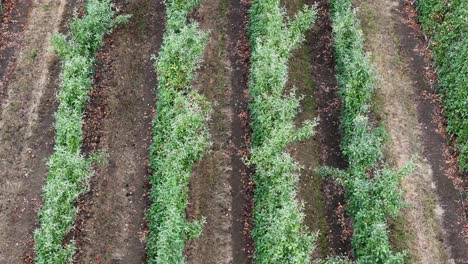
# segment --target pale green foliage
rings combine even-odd
[[[204,219],[187,223],[185,211],[188,203],[188,195],[189,183],[194,163],[202,158],[209,145],[207,121],[210,107],[202,96],[191,90],[190,86],[207,41],[207,35],[199,30],[195,22],[187,23],[187,16],[200,1],[180,0],[167,0],[167,26],[161,51],[155,66],[158,74],[158,102],[156,106],[157,113],[153,123],[153,140],[150,153],[150,161],[153,173],[150,179],[152,186],[150,196],[151,206],[147,216],[149,223],[149,236],[147,241],[148,263],[165,263],[169,264],[184,263],[184,249],[187,240],[198,237],[202,231]]]
[[[288,63],[292,50],[298,46],[304,39],[304,32],[311,27],[315,17],[315,10],[311,8],[305,8],[292,20],[285,21],[285,12],[280,9],[280,0],[256,0],[251,2],[249,31],[252,50],[249,86],[250,102],[253,135],[251,156],[247,163],[255,166],[254,216],[254,227],[252,234],[255,244],[255,250],[254,259],[255,263],[308,263],[313,247],[315,236],[309,233],[303,222],[304,215],[301,207],[296,199],[299,176],[295,173],[299,168],[286,151],[286,147],[291,143],[309,138],[313,133],[315,122],[307,121],[298,130],[294,125],[294,119],[297,113],[300,99],[295,96],[294,92],[288,95],[283,94],[288,75]]]
[[[342,150],[349,163],[348,171],[342,171],[331,168],[321,168],[322,176],[335,177],[344,187],[347,199],[349,203],[347,210],[353,221],[353,231],[352,246],[358,263],[372,264],[389,263],[403,263],[403,253],[394,254],[389,243],[387,221],[388,216],[396,216],[403,205],[401,197],[400,181],[410,170],[409,166],[399,171],[393,170],[379,164],[383,156],[381,149],[384,141],[384,132],[382,128],[372,129],[367,118],[370,102],[372,98],[374,87],[373,78],[369,66],[368,58],[364,54],[363,48],[364,44],[362,31],[351,6],[351,0],[332,0],[332,7],[333,31],[336,61],[337,78],[339,82],[343,116],[342,120],[343,134]]]
[[[56,139],[54,153],[48,162],[49,172],[43,195],[43,206],[38,214],[41,226],[35,233],[36,263],[70,263],[75,250],[73,243],[62,247],[62,241],[64,237],[70,230],[74,222],[76,211],[73,204],[79,194],[87,190],[87,180],[91,174],[89,166],[93,159],[86,159],[79,153],[82,141],[82,116],[87,98],[87,93],[92,81],[93,66],[95,53],[103,44],[103,38],[106,33],[112,30],[116,23],[125,21],[127,17],[114,18],[114,14],[110,0],[89,0],[85,7],[86,15],[81,18],[75,17],[71,24],[71,30],[69,39],[62,35],[57,35],[53,37],[54,48],[63,60],[62,80],[58,96],[59,106],[56,115]]]

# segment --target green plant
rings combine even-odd
[[[189,183],[194,163],[202,158],[204,153],[209,146],[207,121],[210,108],[204,97],[191,90],[190,86],[207,41],[207,35],[198,29],[198,25],[194,22],[187,23],[188,14],[198,5],[199,1],[185,0],[167,0],[167,26],[160,55],[155,65],[158,76],[158,101],[156,107],[157,113],[153,123],[153,141],[150,152],[150,164],[153,170],[150,180],[152,185],[150,196],[151,206],[147,216],[149,223],[149,236],[147,241],[148,263],[184,263],[184,250],[187,239],[195,238],[201,235],[204,219],[187,223],[185,210],[187,206]]]
[[[447,128],[448,132],[456,137],[456,144],[460,154],[458,160],[460,169],[464,171],[468,171],[468,91],[467,87],[468,73],[468,67],[465,60],[468,56],[468,39],[466,36],[468,32],[468,2],[463,0],[417,0],[417,6],[419,14],[419,19],[426,33],[431,39],[431,46],[432,54],[438,73],[441,98],[444,105],[448,123]]]
[[[346,197],[348,201],[347,212],[353,220],[353,231],[352,246],[358,263],[374,264],[383,263],[403,263],[403,253],[394,254],[389,242],[387,222],[387,216],[396,216],[403,204],[401,197],[402,193],[399,187],[401,178],[405,176],[410,170],[409,166],[399,171],[391,169],[381,163],[383,156],[381,149],[385,136],[385,131],[381,128],[372,128],[367,118],[370,103],[374,89],[374,82],[367,58],[364,53],[363,35],[358,21],[352,9],[351,0],[332,0],[332,8],[333,32],[337,77],[340,88],[340,95],[342,102],[342,118],[343,140],[341,145],[342,151],[349,163],[349,167],[346,171],[330,168],[321,168],[321,176],[334,178],[344,186]]]
[[[313,133],[315,122],[306,121],[300,129],[295,128],[294,122],[300,99],[295,96],[294,92],[288,95],[283,94],[288,75],[288,63],[292,50],[298,46],[304,39],[305,31],[311,27],[315,17],[315,9],[306,7],[291,20],[285,20],[285,12],[281,9],[279,0],[255,0],[251,2],[249,31],[252,50],[249,85],[251,124],[253,132],[252,139],[251,155],[247,163],[255,166],[254,182],[256,187],[254,193],[254,227],[252,234],[255,244],[254,263],[305,263],[309,262],[315,239],[315,235],[310,234],[303,223],[304,214],[300,205],[296,199],[297,193],[298,176],[295,172],[300,168],[286,151],[286,147],[291,143],[309,138]]]
[[[71,23],[70,30],[70,37],[58,34],[53,37],[54,50],[60,55],[63,61],[62,79],[58,96],[59,106],[56,115],[56,140],[53,154],[48,161],[49,171],[43,195],[43,206],[38,214],[40,225],[35,234],[36,263],[70,263],[72,259],[75,249],[73,242],[64,246],[62,244],[64,237],[70,230],[73,224],[76,213],[74,202],[79,195],[87,190],[87,180],[91,175],[90,165],[95,158],[85,158],[80,152],[82,140],[82,116],[87,98],[87,91],[91,85],[95,52],[102,46],[104,35],[112,30],[115,25],[126,21],[127,16],[120,16],[114,19],[114,14],[110,0],[89,0],[85,7],[86,15],[80,18],[76,16]]]

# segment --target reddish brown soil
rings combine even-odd
[[[401,0],[399,9],[402,20],[397,25],[397,30],[400,36],[400,53],[406,58],[411,70],[410,75],[416,90],[416,99],[419,120],[423,128],[424,155],[431,165],[437,193],[444,210],[442,221],[445,232],[445,243],[450,247],[451,257],[457,263],[468,263],[468,237],[464,230],[468,224],[466,212],[463,207],[463,203],[466,198],[467,175],[457,170],[456,159],[452,157],[455,153],[453,146],[447,146],[448,138],[445,132],[446,122],[436,87],[432,85],[434,81],[433,68],[428,58],[427,45],[419,25],[415,23],[416,13],[410,1]]]
[[[307,43],[311,50],[312,78],[315,86],[314,93],[319,121],[317,129],[317,135],[319,142],[320,165],[338,168],[345,169],[347,165],[341,154],[340,144],[341,142],[341,105],[338,93],[338,84],[336,78],[333,48],[331,19],[329,11],[329,3],[325,0],[317,0],[315,1],[306,1],[310,4],[317,4],[317,16],[316,23],[312,31],[307,38]],[[326,216],[330,231],[328,238],[331,255],[340,255],[351,256],[351,245],[350,241],[352,233],[350,220],[345,214],[344,210],[345,202],[343,188],[335,183],[333,180],[323,180],[322,187],[326,209]]]
[[[233,150],[232,157],[231,191],[232,195],[232,216],[233,250],[234,254],[233,263],[250,263],[253,255],[253,241],[249,231],[252,229],[253,190],[254,186],[252,181],[253,169],[246,166],[242,159],[248,156],[249,150],[251,132],[249,124],[248,101],[248,74],[250,65],[249,61],[250,57],[250,49],[248,43],[247,29],[248,25],[247,12],[249,7],[247,1],[230,0],[230,26],[229,39],[230,60],[232,69],[231,82],[232,89],[230,106],[233,112],[231,142]]]
[[[145,248],[146,224],[144,220],[144,214],[148,204],[148,171],[147,162],[149,151],[151,123],[155,101],[156,77],[150,56],[159,50],[164,29],[164,6],[162,1],[139,0],[130,2],[122,1],[117,3],[118,11],[132,15],[129,23],[117,29],[107,38],[105,47],[98,55],[98,64],[95,76],[95,83],[90,93],[90,98],[85,115],[85,121],[83,126],[85,138],[83,148],[86,153],[94,151],[102,152],[107,164],[98,167],[91,181],[90,192],[83,196],[78,203],[80,209],[76,228],[71,234],[71,238],[76,239],[78,250],[75,260],[76,263],[143,263],[145,259]]]

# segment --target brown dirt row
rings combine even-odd
[[[60,68],[56,57],[50,50],[50,38],[53,33],[62,29],[75,1],[49,1],[45,0],[32,3],[27,1],[19,1],[13,8],[12,13],[22,17],[20,25],[5,30],[12,30],[12,35],[18,38],[6,45],[7,56],[1,58],[8,61],[2,62],[2,66],[8,67],[8,72],[2,75],[2,102],[0,124],[0,263],[12,263],[31,262],[33,255],[33,232],[37,225],[36,213],[40,206],[42,189],[47,173],[46,162],[52,151],[54,141],[54,113],[57,105],[55,97],[58,88]]]
[[[325,258],[329,254],[330,248],[329,234],[331,233],[330,227],[327,222],[325,197],[322,192],[324,182],[316,172],[320,165],[320,146],[319,137],[317,133],[309,139],[292,145],[289,150],[293,157],[303,168],[299,171],[300,177],[298,198],[304,206],[305,217],[304,221],[311,232],[319,233],[318,241],[316,241],[316,248],[311,257],[313,259]],[[314,26],[307,36],[307,40],[303,43],[301,47],[294,51],[292,58],[290,59],[289,76],[286,89],[287,93],[295,88],[297,95],[303,97],[298,114],[295,121],[298,126],[306,120],[311,120],[319,116],[318,110],[317,101],[314,93],[317,88],[316,85],[319,80],[314,78],[313,71],[312,57],[313,49],[313,41],[318,41],[312,36],[318,26]],[[305,0],[293,0],[289,1],[283,1],[282,4],[286,9],[289,17],[293,17],[305,4]],[[318,124],[323,128],[322,121]],[[315,130],[320,132],[320,127]]]
[[[153,118],[157,83],[152,60],[150,56],[157,53],[161,44],[164,30],[164,5],[162,1],[138,0],[134,1],[115,1],[118,12],[132,15],[129,23],[115,30],[105,41],[105,47],[99,52],[94,85],[90,92],[90,97],[85,114],[83,151],[88,154],[96,151],[102,153],[106,160],[105,164],[96,167],[96,172],[91,181],[89,192],[80,198],[78,204],[80,209],[76,226],[69,237],[77,241],[78,251],[74,259],[75,263],[142,263],[146,260],[144,239],[146,235],[145,211],[149,204],[147,193],[149,189],[148,171],[148,159],[151,134],[151,122]]]
[[[393,223],[392,241],[398,250],[408,250],[408,262],[413,263],[467,263],[466,248],[463,239],[463,220],[458,213],[460,198],[450,179],[452,172],[451,163],[444,154],[447,149],[446,140],[440,133],[443,126],[436,120],[440,120],[440,109],[437,105],[435,91],[426,79],[428,64],[421,49],[425,44],[414,23],[408,23],[407,14],[402,11],[404,1],[394,0],[390,1],[378,0],[369,2],[357,1],[366,38],[366,49],[370,54],[371,62],[378,76],[375,112],[389,133],[390,139],[385,152],[388,162],[397,167],[402,167],[411,159],[414,164],[414,172],[403,180],[402,186],[405,200],[408,205]]]
[[[0,26],[0,102],[0,106],[7,95],[8,82],[10,80],[15,68],[15,63],[17,59],[18,52],[22,37],[31,8],[30,0],[17,1],[7,0],[2,2],[3,12],[0,16],[1,21]]]
[[[336,79],[335,64],[333,49],[332,26],[329,1],[325,0],[312,0],[305,2],[310,5],[313,4],[317,5],[317,18],[316,23],[312,31],[307,38],[307,44],[310,49],[310,61],[312,68],[311,73],[314,86],[313,94],[316,106],[316,115],[319,121],[317,129],[319,166],[327,166],[344,169],[348,166],[342,155],[340,145],[342,136],[341,125],[341,102],[338,92],[338,84]],[[344,209],[346,205],[343,188],[332,180],[322,180],[321,187],[324,202],[326,222],[329,224],[327,238],[328,238],[329,256],[345,256],[352,257],[351,242],[352,229],[351,226],[351,221],[345,213]]]
[[[250,63],[250,50],[247,33],[248,25],[248,11],[250,6],[248,1],[230,0],[230,11],[229,20],[231,25],[229,35],[230,41],[228,47],[230,51],[230,60],[232,72],[231,79],[232,88],[230,105],[233,115],[231,130],[232,130],[232,171],[231,175],[232,197],[232,214],[234,263],[251,263],[254,251],[253,244],[253,239],[250,232],[253,226],[252,212],[253,208],[253,192],[254,188],[253,179],[253,168],[247,167],[242,159],[248,157],[250,152],[251,133],[250,122],[250,116],[248,106],[248,83]]]
[[[241,115],[246,109],[246,80],[247,66],[245,62],[244,45],[246,41],[242,17],[246,9],[241,5],[240,1],[216,0],[204,0],[194,15],[195,19],[199,22],[202,30],[210,32],[210,38],[204,54],[204,59],[193,86],[211,102],[213,110],[208,124],[212,143],[211,149],[195,167],[190,184],[190,201],[187,211],[189,220],[206,217],[206,223],[201,237],[188,243],[186,249],[187,263],[248,263],[248,258],[245,250],[244,229],[244,206],[246,202],[243,197],[242,182],[247,176],[247,171],[241,160],[242,156],[246,154]]]

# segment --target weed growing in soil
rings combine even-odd
[[[252,234],[255,244],[254,263],[308,263],[312,252],[316,236],[309,232],[303,222],[304,215],[301,206],[297,200],[297,187],[299,176],[294,172],[300,169],[298,165],[285,150],[288,145],[294,142],[309,138],[313,133],[315,122],[307,120],[299,130],[294,125],[294,119],[297,113],[300,99],[295,96],[294,92],[288,95],[283,95],[288,75],[288,61],[292,52],[304,39],[305,31],[310,28],[315,18],[315,9],[306,7],[296,15],[295,19],[285,20],[285,11],[280,9],[280,0],[253,0],[250,12],[250,25],[249,32],[252,51],[249,86],[253,136],[251,156],[247,163],[255,166],[255,173],[254,182],[256,186],[254,193],[254,227]]]
[[[128,16],[119,16],[115,18],[110,0],[89,0],[85,7],[86,15],[80,18],[76,16],[71,23],[69,37],[59,34],[54,36],[52,40],[55,51],[59,54],[63,61],[62,80],[58,96],[59,106],[56,115],[56,141],[53,154],[48,161],[49,171],[43,197],[43,206],[38,214],[41,226],[35,233],[36,263],[70,263],[76,249],[72,243],[64,247],[62,243],[65,235],[69,232],[74,222],[76,214],[76,209],[73,204],[77,197],[87,189],[87,180],[92,173],[89,167],[94,159],[83,157],[80,152],[82,140],[82,117],[86,101],[88,97],[87,92],[92,83],[93,66],[96,52],[103,44],[103,37],[117,25],[126,21]]]
[[[389,242],[387,216],[395,217],[403,205],[400,181],[409,171],[409,166],[399,171],[391,169],[382,164],[383,155],[381,149],[386,134],[382,128],[372,128],[368,120],[369,106],[374,89],[373,77],[371,73],[368,60],[363,51],[363,35],[358,21],[354,13],[351,0],[332,0],[332,10],[333,30],[337,77],[340,87],[340,96],[342,100],[342,125],[344,133],[341,148],[349,163],[349,167],[347,171],[330,168],[321,168],[321,174],[337,179],[344,187],[348,204],[347,211],[353,221],[353,232],[352,245],[358,263],[403,263],[404,254],[400,253],[394,254]]]
[[[431,48],[433,52],[433,58],[438,69],[439,84],[443,102],[446,109],[448,124],[447,128],[450,133],[457,136],[457,146],[460,152],[459,159],[459,165],[461,170],[468,171],[468,90],[467,86],[468,80],[468,66],[465,59],[468,58],[468,25],[467,21],[468,13],[468,1],[462,0],[455,0],[451,1],[443,0],[418,0],[417,5],[420,16],[419,19],[425,31],[431,38]]]
[[[187,22],[188,16],[199,3],[199,0],[167,0],[167,26],[160,55],[155,65],[158,76],[158,102],[156,106],[157,113],[153,123],[153,141],[150,151],[150,161],[153,173],[150,179],[152,186],[150,196],[151,206],[147,216],[149,223],[149,236],[147,241],[148,263],[184,263],[184,250],[187,239],[198,237],[202,231],[204,219],[193,222],[187,222],[185,212],[188,202],[188,195],[189,183],[194,163],[202,158],[209,145],[207,121],[210,107],[204,98],[190,88],[194,73],[201,59],[203,51],[207,41],[207,34],[199,30],[198,25],[194,22]]]

